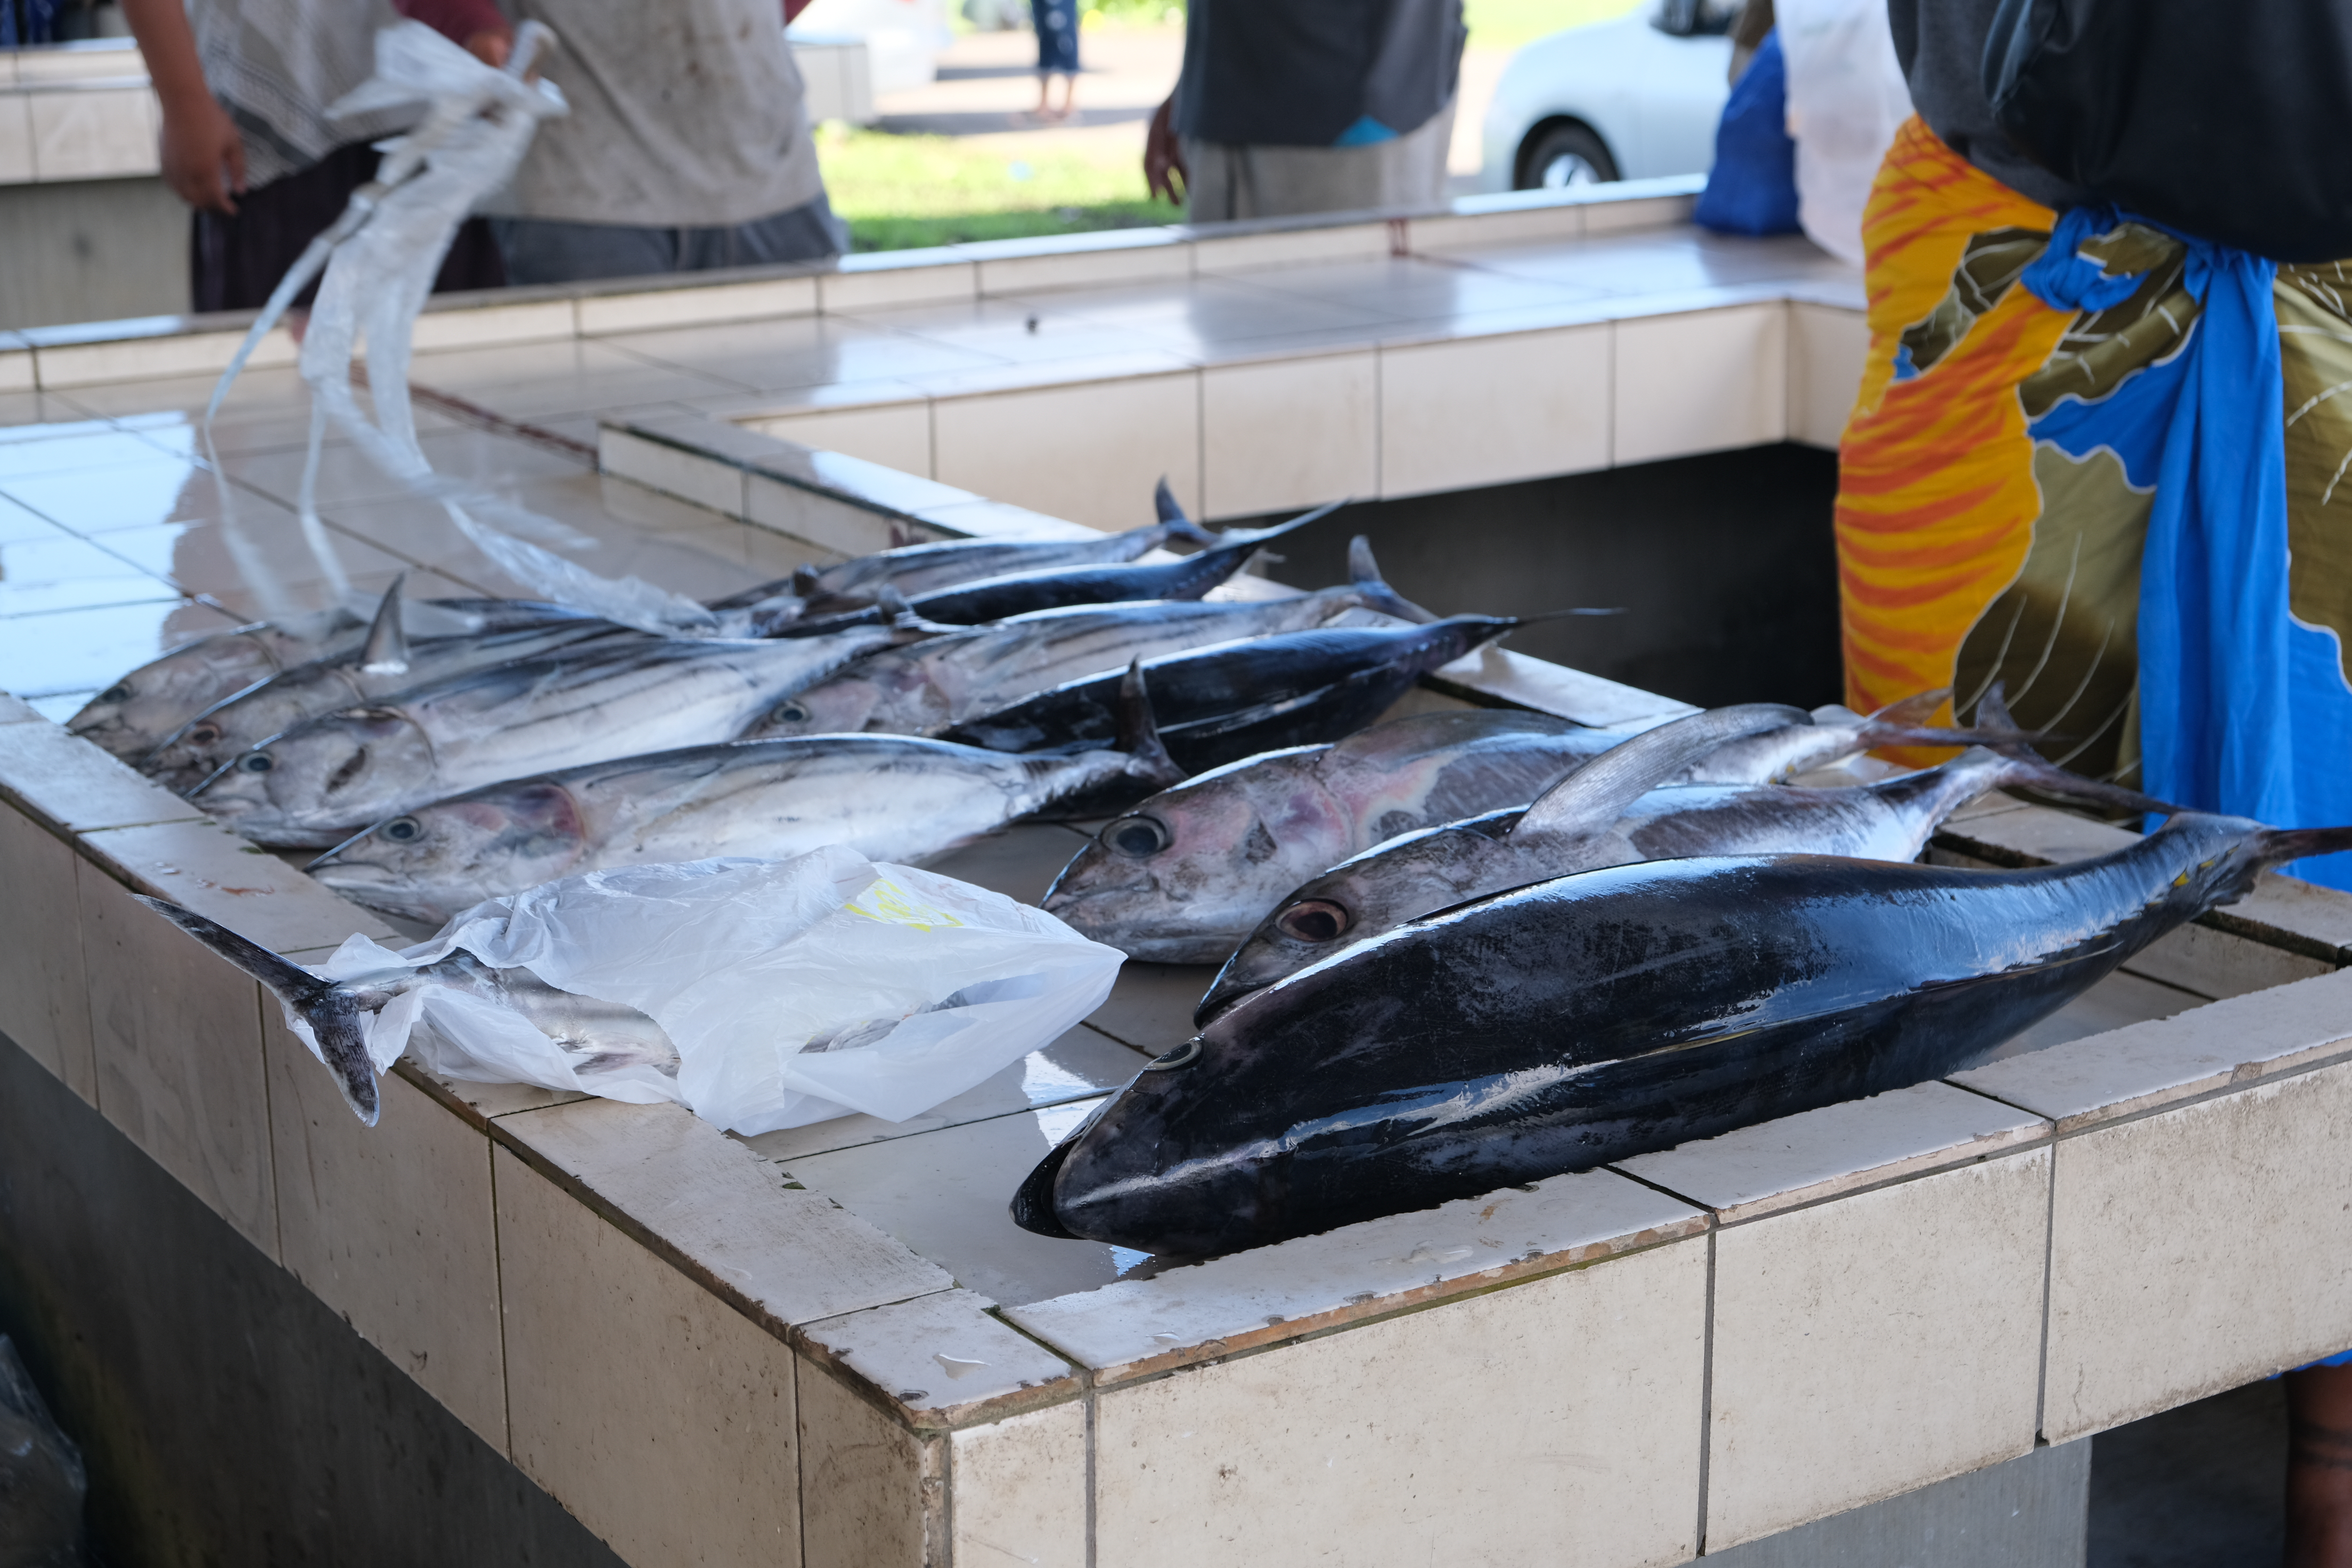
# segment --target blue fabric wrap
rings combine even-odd
[[[2096,404],[2069,395],[2030,426],[2030,434],[2079,458],[2104,447],[2124,462],[2130,483],[2155,489],[2142,563],[2137,637],[2143,789],[2160,797],[2286,827],[2352,824],[2352,699],[2334,633],[2295,623],[2290,612],[2284,398],[2272,261],[2176,232],[2189,249],[2183,285],[2204,307],[2183,351],[2135,374]],[[2144,275],[2109,275],[2079,247],[2126,220],[2163,226],[2096,205],[2062,213],[2048,248],[2022,274],[2023,286],[2054,310],[2102,310],[2127,300]],[[2352,855],[2298,862],[2292,874],[2352,891]]]
[[[1692,216],[1698,225],[1718,232],[1751,235],[1790,233],[1799,231],[1794,143],[1786,131],[1786,67],[1776,30],[1768,32],[1727,100],[1717,131],[1715,165]]]

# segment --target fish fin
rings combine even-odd
[[[1351,502],[1354,498],[1346,497],[1312,510],[1283,522],[1258,529],[1226,528],[1215,537],[1220,547],[1228,547],[1265,543],[1321,519]]]
[[[2352,851],[2352,826],[2299,829],[2265,829],[2259,835],[2252,849],[2256,858],[2263,866],[2273,866],[2307,858]]]
[[[823,588],[822,571],[813,563],[803,563],[793,570],[789,579],[792,593],[804,599],[814,598]]]
[[[351,993],[334,983],[319,978],[276,953],[199,914],[157,898],[133,895],[220,956],[250,975],[277,996],[289,1013],[309,1023],[349,1105],[365,1125],[374,1126],[381,1111],[377,1078],[360,1024],[358,1005]]]
[[[1383,580],[1367,536],[1358,535],[1350,540],[1348,560],[1351,584],[1368,607],[1415,623],[1428,624],[1439,619],[1434,614],[1402,597]]]
[[[1949,687],[1927,690],[1886,705],[1868,716],[1869,720],[1893,725],[1919,725],[1928,722],[1937,711],[1953,694]]]
[[[1182,781],[1189,775],[1170,756],[1160,735],[1140,658],[1131,660],[1119,687],[1116,749],[1128,755],[1127,772],[1131,775],[1165,788]]]
[[[1218,537],[1191,520],[1174,495],[1164,474],[1157,482],[1154,496],[1155,512],[1159,524],[1170,537],[1205,546],[1218,543]]]
[[[387,588],[377,609],[361,653],[360,670],[367,675],[405,675],[410,668],[410,650],[403,621],[402,588],[404,582],[404,572]]]
[[[2094,808],[2170,816],[2179,814],[2186,808],[2113,784],[2073,773],[2045,761],[2027,746],[2018,742],[2012,749],[1997,744],[1990,748],[2002,755],[2004,766],[1998,787],[2020,787]]]
[[[1633,737],[1586,762],[1539,795],[1510,832],[1513,838],[1597,832],[1617,819],[1635,801],[1726,743],[1765,731],[1810,721],[1803,710],[1778,704],[1745,704],[1708,710],[1671,721]]]
[[[2042,763],[2047,761],[2023,739],[2023,731],[2006,704],[2003,682],[1996,677],[1982,695],[1975,710],[1975,726],[1979,729],[2017,731],[2018,739],[1987,742],[1990,748],[2002,755],[2021,761]]]

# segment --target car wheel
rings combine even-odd
[[[1614,182],[1621,177],[1613,159],[1600,137],[1582,124],[1558,123],[1540,130],[1523,146],[1515,189],[1560,188]]]

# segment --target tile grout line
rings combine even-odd
[[[484,1135],[489,1179],[490,1222],[493,1248],[493,1279],[497,1293],[496,1314],[500,1358],[499,1373],[502,1417],[506,1437],[506,1450],[510,1462],[517,1463],[515,1425],[512,1411],[512,1381],[503,1276],[503,1237],[500,1221],[498,1177],[499,1142],[490,1136],[486,1126]]]
[[[1710,1478],[1713,1352],[1715,1342],[1718,1226],[1708,1226],[1706,1273],[1706,1301],[1702,1343],[1701,1393],[1695,1542],[1697,1556],[1706,1555],[1708,1491]]]
[[[2033,1433],[2036,1445],[2047,1445],[2044,1428],[2046,1419],[2051,1317],[2054,1264],[2054,1215],[2057,1175],[2056,1144],[2054,1139],[2051,1145],[2051,1163],[2045,1194],[2045,1247],[2040,1340],[2038,1352],[2035,1413]]]
[[[283,1206],[278,1198],[276,1173],[275,1109],[267,1037],[270,1023],[268,1003],[257,982],[254,986],[255,1016],[257,1023],[256,1043],[262,1087],[262,1143],[268,1156],[268,1175],[266,1183],[271,1211],[275,1260],[281,1269],[287,1269],[283,1232]]]
[[[1087,1389],[1082,1400],[1083,1406],[1085,1460],[1084,1555],[1085,1568],[1098,1568],[1098,1509],[1097,1411],[1098,1391],[1089,1372]]]

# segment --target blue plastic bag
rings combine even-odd
[[[1693,215],[1697,225],[1720,232],[1755,236],[1799,232],[1799,199],[1795,177],[1796,147],[1786,128],[1786,66],[1776,29],[1768,33],[1730,94],[1718,126],[1715,165]]]

